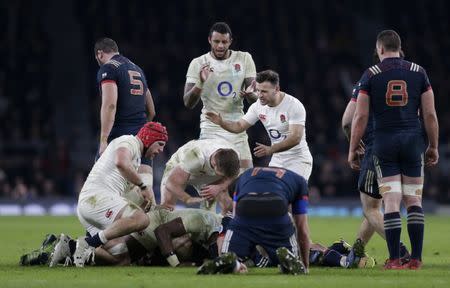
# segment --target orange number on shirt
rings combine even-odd
[[[133,95],[139,95],[139,96],[144,94],[144,86],[142,81],[141,80],[141,75],[139,72],[131,70],[128,70],[128,73],[130,77],[130,84],[132,85],[139,86],[139,89],[131,89],[130,92]]]
[[[255,176],[261,171],[263,171],[274,172],[277,178],[282,178],[286,172],[286,170],[285,169],[269,167],[257,167],[259,168],[254,168],[252,173],[251,176]]]
[[[389,106],[403,106],[407,105],[408,101],[407,83],[405,81],[401,80],[392,80],[387,83],[386,99],[386,104]]]

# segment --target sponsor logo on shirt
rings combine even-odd
[[[265,121],[266,119],[266,115],[262,114],[259,114],[258,118],[262,121]]]

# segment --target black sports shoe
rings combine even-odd
[[[233,273],[237,265],[237,258],[236,254],[232,252],[228,252],[221,255],[217,257],[213,260],[206,260],[198,269],[197,274],[228,274]]]
[[[294,274],[292,275],[306,274],[306,270],[305,267],[300,259],[285,247],[281,247],[276,250],[277,257],[279,261],[279,266],[281,273],[286,274]]]
[[[54,234],[47,234],[44,239],[41,245],[40,249],[35,250],[29,253],[22,255],[20,258],[19,264],[22,266],[44,265],[48,265],[50,255],[54,248],[58,239]]]
[[[348,255],[347,256],[346,264],[346,268],[354,268],[358,267],[359,262],[361,258],[365,257],[365,249],[364,244],[361,239],[358,238],[354,243]]]

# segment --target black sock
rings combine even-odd
[[[76,240],[71,239],[70,241],[69,239],[69,242],[70,254],[73,255],[76,249]]]
[[[324,255],[322,263],[324,266],[335,267],[341,267],[341,259],[343,255],[334,250],[328,250]]]
[[[399,212],[393,212],[384,214],[384,227],[386,236],[386,240],[389,252],[389,259],[400,259],[400,246],[401,224],[401,218]]]
[[[97,247],[101,246],[103,244],[100,238],[98,233],[91,237],[86,237],[85,239],[87,243],[91,246],[96,248]]]
[[[410,206],[407,211],[407,224],[408,232],[411,243],[411,258],[421,260],[422,256],[423,243],[424,233],[424,216],[423,209],[418,206]]]

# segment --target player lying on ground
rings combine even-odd
[[[147,213],[150,223],[148,227],[143,231],[137,232],[125,237],[118,238],[101,247],[98,247],[87,259],[86,264],[92,264],[94,258],[97,265],[128,265],[131,263],[142,263],[141,258],[156,255],[155,251],[159,249],[164,257],[170,265],[177,266],[182,262],[190,262],[201,263],[203,259],[196,259],[196,256],[201,252],[202,257],[210,257],[208,253],[212,253],[212,257],[216,257],[218,249],[216,243],[217,237],[222,228],[221,220],[222,216],[209,211],[198,209],[187,209],[171,211],[158,206]],[[72,257],[75,249],[75,241],[71,239],[67,235],[61,234],[59,244],[55,249],[50,258],[58,259],[58,263],[66,262],[65,259]],[[165,261],[156,261],[160,263]],[[181,237],[187,235],[189,237]]]

